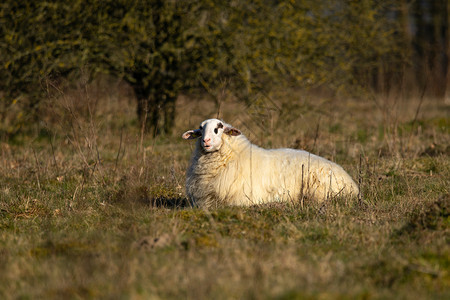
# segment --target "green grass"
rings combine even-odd
[[[308,110],[298,106],[298,118],[283,119],[283,115],[295,116],[294,106],[280,104],[281,110],[267,117],[267,124],[274,124],[269,134],[262,137],[256,117],[230,100],[222,114],[225,120],[237,125],[258,145],[282,147],[296,145],[337,161],[355,178],[362,180],[363,203],[338,198],[323,205],[311,202],[261,205],[252,207],[224,207],[208,211],[190,207],[185,198],[184,178],[193,144],[180,140],[179,135],[202,120],[215,115],[213,104],[180,101],[178,109],[180,115],[173,135],[158,138],[142,137],[138,129],[124,124],[132,124],[134,119],[133,103],[104,99],[103,108],[89,116],[78,114],[69,116],[63,105],[50,108],[42,121],[47,125],[37,129],[31,126],[27,134],[3,142],[0,147],[0,299],[97,298],[227,299],[232,298],[271,299],[385,299],[442,299],[450,297],[449,162],[448,109],[437,109],[434,101],[425,104],[417,122],[412,122],[416,105],[413,100],[403,112],[388,117],[367,101],[340,101],[327,111],[311,102]],[[273,97],[294,102],[295,97]]]

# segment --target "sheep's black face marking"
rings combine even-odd
[[[218,123],[216,128],[214,129],[214,133],[217,134],[218,134],[218,130],[219,128],[222,129],[223,128],[223,124],[222,123]]]

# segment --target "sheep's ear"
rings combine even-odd
[[[234,136],[238,136],[241,135],[240,129],[239,131],[238,129],[231,127],[225,127],[224,129],[224,133],[228,135]]]
[[[195,139],[201,136],[201,130],[197,129],[195,130],[190,130],[183,133],[182,138],[186,140],[191,139]]]

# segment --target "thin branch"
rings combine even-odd
[[[114,171],[118,170],[117,169],[119,157],[121,152],[123,136],[123,132],[124,126],[122,126],[120,136],[120,140],[119,147],[116,158],[115,163],[115,167]]]
[[[38,186],[38,189],[41,189],[40,178],[40,169],[39,164],[36,153],[34,148],[32,148],[33,154],[35,159],[36,167],[36,178]]]

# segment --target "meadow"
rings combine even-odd
[[[441,299],[450,298],[450,159],[450,105],[441,100],[392,96],[338,97],[292,90],[260,95],[245,105],[224,90],[215,102],[202,95],[183,96],[178,99],[175,127],[172,134],[154,137],[139,129],[132,92],[121,84],[98,82],[73,90],[60,92],[39,103],[41,119],[24,129],[20,135],[2,139],[0,148],[0,299],[46,299],[50,298],[189,299]],[[223,207],[211,210],[192,208],[186,200],[184,189],[185,171],[195,144],[180,139],[183,132],[197,127],[201,120],[218,116],[237,127],[254,143],[267,148],[291,147],[306,150],[340,163],[361,184],[362,200],[336,199],[321,205],[312,201],[280,203],[248,207]]]

